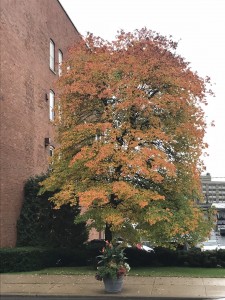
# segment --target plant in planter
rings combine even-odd
[[[119,292],[122,290],[123,280],[124,276],[129,272],[130,268],[129,264],[124,261],[127,259],[124,254],[124,249],[120,246],[122,245],[113,246],[112,243],[106,242],[106,246],[102,249],[102,254],[97,257],[100,259],[98,263],[97,272],[95,278],[98,280],[103,280],[105,286],[105,290],[108,292]]]

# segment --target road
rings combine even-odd
[[[214,242],[219,246],[225,246],[225,236],[221,236],[218,232],[212,231],[210,238],[210,240],[216,241]]]
[[[218,245],[223,246],[225,246],[225,236],[216,235],[216,240]]]
[[[197,246],[202,248],[202,249],[204,248],[203,252],[204,251],[209,250],[214,250],[225,249],[225,236],[222,236],[218,233],[220,232],[215,232],[213,229],[208,240],[197,245]],[[202,247],[202,246],[205,246],[203,248]]]
[[[122,297],[124,296],[119,297],[118,295],[114,296],[108,295],[109,296],[93,297],[89,297],[69,296],[64,296],[60,297],[54,296],[0,296],[0,300],[73,300],[71,299],[78,300],[116,300],[114,299],[121,300],[142,300],[140,299],[151,300],[225,300],[225,298],[188,298],[162,297]]]

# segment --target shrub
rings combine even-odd
[[[0,249],[0,259],[1,263],[0,268],[1,273],[8,272],[14,272],[27,271],[38,270],[42,268],[47,267],[54,266],[57,261],[57,255],[56,251],[48,249],[24,247],[25,248],[6,248]]]
[[[86,253],[84,249],[75,249],[71,250],[67,249],[45,248],[24,247],[19,247],[15,248],[4,248],[0,249],[0,262],[1,260],[0,269],[0,273],[21,272],[28,271],[32,271],[39,270],[44,268],[62,266],[82,266],[86,264]]]
[[[87,265],[87,253],[85,248],[83,246],[82,248],[72,249],[58,249],[58,255],[57,266],[63,266],[72,267],[79,266],[83,266]]]
[[[91,265],[96,269],[98,262],[97,256],[99,256],[100,255],[103,248],[106,244],[105,240],[101,239],[93,239],[95,240],[88,241],[86,244],[86,254],[87,252],[86,263],[89,265]]]
[[[40,176],[29,179],[25,185],[24,192],[24,201],[20,216],[17,225],[17,246],[37,246],[65,248],[76,248],[87,240],[87,233],[85,223],[74,224],[74,220],[80,212],[78,205],[76,206],[64,205],[59,209],[54,209],[54,204],[48,200],[52,195],[52,193],[47,192],[40,196],[38,194],[40,188],[39,183],[47,176]]]
[[[154,249],[154,252],[150,252],[142,251],[136,248],[127,248],[125,251],[129,263],[131,267],[158,266],[176,266],[199,267],[225,267],[225,250],[213,251],[207,251],[203,252],[196,250],[184,251],[186,250],[173,250],[165,248],[158,247]]]
[[[154,252],[148,252],[141,250],[137,248],[131,247],[133,248],[126,248],[125,250],[125,254],[128,260],[127,260],[130,266],[132,267],[153,266],[158,265],[158,263],[156,260],[156,256]]]
[[[155,248],[155,258],[160,265],[165,266],[175,266],[179,265],[179,260],[178,256],[179,250],[174,250],[167,248],[166,248],[159,247]]]
[[[218,251],[217,252],[217,260],[218,266],[224,267],[225,269],[225,250],[220,250]]]

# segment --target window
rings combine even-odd
[[[52,122],[54,120],[55,112],[54,114],[55,99],[55,95],[53,91],[51,90],[50,89],[49,100],[49,118]]]
[[[53,169],[53,162],[54,150],[54,146],[50,145],[49,148],[49,159],[50,157],[49,171],[52,171]]]
[[[51,146],[49,148],[49,156],[52,157],[54,156],[54,148],[55,147]]]
[[[58,53],[58,75],[61,76],[62,75],[62,71],[61,66],[63,59],[63,54],[61,50],[59,50]]]
[[[53,71],[55,71],[55,45],[53,41],[51,39],[50,42],[50,69]]]
[[[62,116],[62,112],[60,103],[60,99],[58,99],[58,117],[60,122],[61,122]]]

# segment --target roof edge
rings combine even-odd
[[[62,9],[69,20],[77,32],[80,37],[82,38],[82,36],[78,30],[69,16],[63,6],[60,2],[60,0],[56,0]]]

